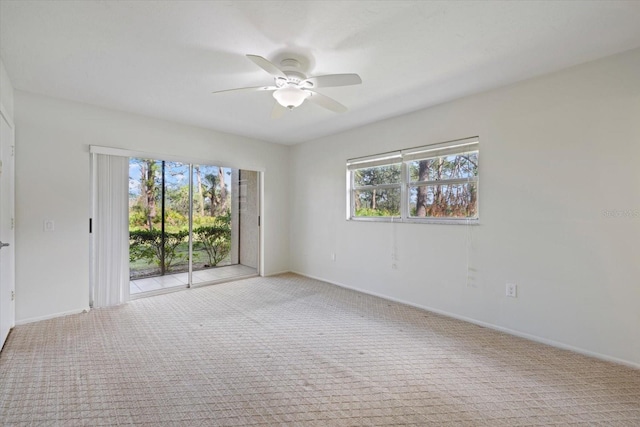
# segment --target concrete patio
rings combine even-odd
[[[134,297],[143,293],[174,289],[188,286],[188,273],[184,272],[174,274],[138,279],[130,281],[130,295]],[[257,275],[257,269],[239,264],[226,266],[210,268],[209,269],[194,271],[192,274],[192,284],[196,285],[219,282],[228,280],[232,278],[248,277]]]

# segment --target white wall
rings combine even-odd
[[[264,258],[265,274],[288,270],[289,252],[288,229],[288,200],[287,183],[288,147],[144,117],[16,91],[15,95],[17,180],[16,215],[18,219],[16,233],[16,321],[20,323],[87,309],[89,298],[89,242],[88,223],[90,207],[89,145],[98,145],[219,162],[226,166],[264,171]],[[55,232],[43,232],[43,219],[55,220]]]
[[[640,144],[640,49],[557,73],[303,144],[292,148],[291,266],[294,271],[514,332],[640,367]],[[480,135],[480,226],[346,222],[345,159],[477,135]],[[518,284],[518,299],[505,298],[505,283]],[[605,216],[604,210],[631,210],[632,216],[612,218]],[[396,247],[398,270],[391,269],[391,257]],[[335,263],[329,257],[334,251],[337,256]]]
[[[14,99],[14,90],[7,72],[1,58],[0,59],[0,102],[3,108],[3,112],[13,121],[14,117]]]

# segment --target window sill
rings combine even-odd
[[[362,222],[378,222],[397,223],[420,224],[430,224],[453,225],[470,225],[475,226],[480,225],[479,218],[471,219],[424,219],[412,218],[402,219],[398,217],[353,217],[351,218],[347,218],[347,221]]]

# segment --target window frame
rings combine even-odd
[[[352,221],[397,222],[420,223],[455,224],[479,224],[479,199],[480,151],[479,136],[468,138],[450,141],[375,155],[347,160],[347,212],[346,219]],[[459,218],[453,217],[416,217],[410,215],[410,200],[411,188],[424,186],[465,184],[474,182],[476,189],[476,215],[472,217]],[[477,153],[478,160],[476,176],[469,178],[458,178],[422,181],[411,181],[409,164],[414,161],[428,160],[455,154],[473,153]],[[384,217],[372,216],[355,216],[355,209],[356,191],[397,188],[400,187],[400,216],[388,216]],[[367,186],[355,186],[355,171],[360,169],[401,164],[400,182],[396,184],[379,184]]]
[[[402,196],[403,186],[403,165],[400,151],[395,151],[381,154],[353,159],[347,161],[347,219],[354,219],[360,221],[392,222],[400,220],[402,216],[402,206],[403,200]],[[380,189],[396,189],[400,190],[401,195],[400,202],[400,216],[355,216],[355,193],[358,191]],[[379,184],[355,187],[355,171],[357,170],[378,167],[396,165],[399,164],[401,168],[399,182],[390,184]]]

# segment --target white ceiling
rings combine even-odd
[[[285,144],[298,143],[557,70],[640,46],[640,1],[565,2],[519,1],[504,2],[344,1],[16,1],[0,0],[0,54],[16,89],[87,103]],[[339,115],[307,102],[278,120],[269,118],[274,100],[269,92],[210,94],[216,90],[273,84],[273,79],[244,56],[249,53],[276,60],[286,51],[311,58],[310,75],[357,73],[363,78],[363,85],[317,90],[348,106],[349,112]]]

